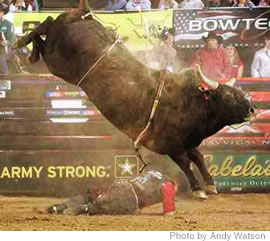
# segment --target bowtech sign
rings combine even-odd
[[[204,10],[178,10],[174,11],[174,19],[175,39],[176,45],[183,48],[198,47],[204,44],[203,37],[207,36],[210,31],[214,31],[223,38],[223,44],[233,44],[240,47],[257,46],[264,43],[263,35],[270,29],[270,12],[269,8],[254,8],[252,11],[246,8],[233,8],[229,9],[225,8],[218,8],[220,9]]]
[[[229,19],[211,19],[203,21],[199,20],[191,20],[189,24],[189,31],[203,31],[201,30],[210,31],[220,30],[224,31],[229,30],[236,31],[241,25],[245,30],[250,30],[252,27],[259,30],[265,30],[269,28],[270,26],[270,21],[266,18],[256,19],[251,18],[247,19],[235,19],[237,20]]]

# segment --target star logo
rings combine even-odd
[[[118,155],[114,157],[115,163],[115,177],[118,178],[127,178],[134,177],[138,172],[138,165],[139,161],[136,155]]]
[[[126,159],[124,163],[125,164],[118,164],[119,167],[123,169],[122,170],[121,175],[124,175],[126,173],[130,173],[128,174],[133,175],[132,169],[137,165],[133,164],[130,164],[128,159]]]

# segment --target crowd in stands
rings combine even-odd
[[[262,0],[258,1],[254,0],[212,0],[170,0],[108,0],[108,3],[105,9],[109,11],[122,10],[134,11],[139,10],[162,9],[173,9],[182,8],[187,9],[194,8],[217,7],[247,7],[251,8],[255,6],[265,7],[270,5],[270,0]]]
[[[223,38],[212,31],[201,39],[206,43],[198,49],[194,58],[191,64],[195,66],[199,64],[206,76],[218,81],[234,77],[243,77],[244,63],[239,56],[236,48],[232,45],[223,46]],[[39,11],[39,7],[38,0],[0,0],[0,73],[8,74],[8,67],[7,63],[9,59],[13,58],[10,54],[9,50],[16,37],[14,32],[13,24],[7,20],[3,18],[8,12],[15,11]],[[174,45],[174,31],[171,27],[170,29],[164,28],[161,35],[159,36],[160,42],[153,49],[155,53],[163,56],[161,61],[154,61],[162,58],[152,58],[153,69],[157,65],[162,69],[166,69],[169,71],[177,71],[176,67],[180,66],[177,62],[177,50]],[[254,53],[252,63],[250,67],[252,77],[270,77],[270,31],[266,31],[263,36],[265,44],[263,48]],[[127,3],[126,0],[110,0],[106,10],[124,8],[129,10],[148,9],[152,9],[150,0],[129,0]],[[204,3],[200,0],[183,0],[180,4],[174,0],[155,0],[156,7],[161,9],[185,7],[198,6],[203,7]],[[234,0],[233,6],[243,7],[244,6],[254,6],[254,3],[249,0]],[[261,2],[268,3],[270,0],[260,0],[260,5],[265,7]],[[229,0],[209,0],[214,2],[221,1],[231,1]],[[117,3],[117,7],[114,5]]]
[[[38,11],[40,10],[40,2],[37,0],[2,0],[0,2],[5,4],[9,6],[9,12],[27,11],[29,12]]]
[[[109,11],[123,10],[130,11],[146,10],[157,9],[176,9],[180,8],[189,9],[194,8],[217,7],[247,7],[251,8],[255,6],[264,7],[270,6],[270,0],[108,0],[104,10]],[[2,2],[9,5],[9,12],[23,11],[27,11],[31,12],[40,10],[42,4],[42,0],[0,0]]]

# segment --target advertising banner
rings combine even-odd
[[[221,8],[197,10],[188,10],[179,9],[174,11],[173,20],[175,46],[178,50],[181,62],[183,67],[189,67],[200,61],[203,73],[207,76],[222,83],[222,79],[227,79],[233,77],[270,77],[268,70],[263,66],[270,64],[268,51],[264,52],[266,44],[265,37],[269,35],[270,8],[253,7],[252,10],[245,8]],[[212,53],[212,58],[209,50],[209,46],[207,41],[209,35],[218,41],[217,51]],[[260,57],[265,55],[264,62],[260,64]]]
[[[172,27],[173,11],[171,10],[164,11],[144,12],[120,13],[96,13],[96,19],[102,23],[106,27],[112,30],[116,30],[125,42],[125,44],[130,50],[135,51],[143,51],[151,49],[158,40],[158,36],[164,27],[168,28]],[[24,34],[27,32],[32,30],[42,22],[49,16],[55,18],[61,13],[53,12],[48,13],[44,12],[35,13],[19,12],[17,13],[9,13],[5,18],[12,22],[15,28],[15,33],[19,36]]]
[[[159,39],[158,37],[160,33],[163,29],[165,27],[169,28],[172,27],[173,10],[167,10],[163,11],[143,12],[132,13],[107,14],[96,14],[102,20],[106,27],[117,28],[117,32],[126,40],[125,44],[129,50],[136,51],[143,51],[151,49],[156,43]]]
[[[203,37],[206,37],[209,32],[213,31],[223,38],[223,44],[232,44],[237,47],[256,47],[262,44],[263,46],[263,37],[269,30],[270,8],[253,8],[252,11],[246,8],[217,8],[219,9],[201,10],[188,10],[180,9],[174,11],[174,18],[175,40],[176,46],[183,48],[197,48],[204,45]]]
[[[27,192],[50,193],[52,189],[58,190],[66,183],[64,192],[68,193],[75,181],[78,187],[82,187],[82,183],[89,185],[100,185],[115,178],[125,178],[136,175],[139,164],[129,139],[124,137],[109,124],[96,108],[87,99],[85,93],[78,88],[68,85],[62,80],[38,76],[20,76],[3,76],[0,85],[0,124],[2,131],[0,138],[1,149],[0,162],[0,192]],[[264,46],[264,36],[269,29],[269,8],[252,9],[237,9],[186,10],[127,13],[97,13],[98,20],[107,27],[118,32],[122,37],[129,49],[135,51],[143,51],[151,49],[159,37],[160,31],[165,27],[172,27],[172,19],[175,32],[175,42],[184,66],[188,65],[196,50],[205,44],[203,38],[211,31],[217,32],[223,39],[223,44],[233,44],[239,51],[239,55],[244,61],[244,77],[238,78],[235,86],[243,90],[256,106],[256,118],[238,125],[227,126],[215,135],[203,141],[200,148],[205,155],[206,164],[217,185],[220,192],[238,192],[259,191],[268,192],[270,188],[269,178],[270,174],[269,158],[270,142],[270,78],[250,78],[250,66],[256,51]],[[9,13],[7,18],[14,23],[16,34],[22,35],[30,31],[49,16],[57,17],[60,13]],[[148,159],[152,165],[156,159],[160,166],[168,163],[149,154]],[[130,166],[129,171],[124,170],[123,166]]]
[[[263,37],[269,30],[270,8],[253,8],[251,11],[245,8],[218,8],[220,9],[200,10],[188,10],[184,9],[146,12],[118,13],[97,13],[96,15],[99,21],[108,28],[115,29],[125,39],[127,47],[132,50],[137,51],[149,50],[157,39],[160,31],[165,27],[169,28],[174,26],[175,42],[176,46],[182,48],[197,48],[204,45],[203,37],[207,36],[208,32],[214,31],[222,37],[224,44],[232,44],[238,47],[254,47],[263,46]],[[61,12],[41,12],[37,13],[19,12],[17,13],[9,13],[4,17],[14,24],[16,34],[21,35],[30,30],[42,22],[49,16],[56,18]]]
[[[228,153],[230,152],[224,153],[221,152],[219,153],[216,152],[211,154],[205,155],[205,162],[208,168],[209,172],[214,179],[217,186],[219,192],[270,192],[270,157],[268,153],[255,153],[250,152],[244,153],[238,152]]]

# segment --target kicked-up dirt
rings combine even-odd
[[[38,197],[14,197],[0,196],[0,230],[76,230],[80,231],[87,230],[149,230],[155,231],[160,230],[176,230],[180,231],[203,230],[207,231],[212,230],[259,230],[270,231],[270,210],[269,208],[270,194],[218,194],[220,195],[210,196],[207,201],[201,201],[188,197],[179,197],[177,202],[178,210],[174,216],[165,216],[161,215],[162,209],[161,203],[142,210],[135,215],[124,215],[116,216],[100,215],[92,216],[82,215],[78,216],[56,215],[47,214],[46,210],[48,206],[64,201],[62,199]]]

